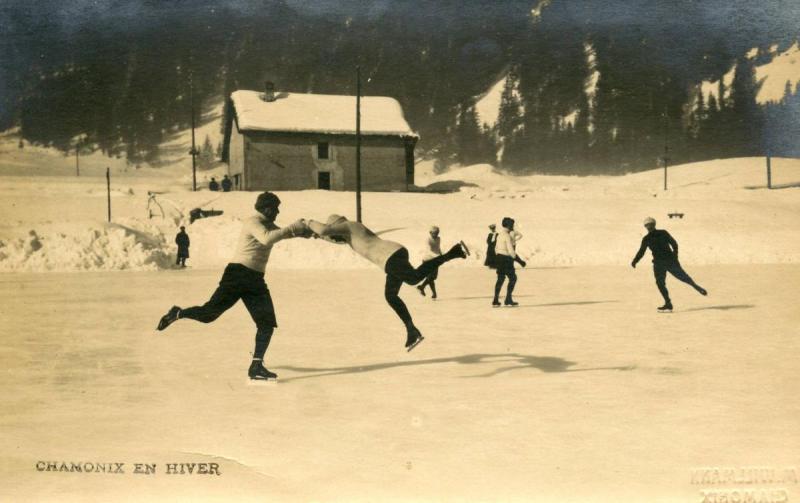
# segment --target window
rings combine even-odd
[[[329,143],[325,142],[320,142],[317,146],[317,158],[320,159],[329,159]]]

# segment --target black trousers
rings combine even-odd
[[[204,305],[187,308],[181,311],[180,317],[191,319],[205,323],[212,322],[229,309],[241,298],[260,332],[271,332],[277,325],[274,307],[270,294],[264,279],[264,274],[248,268],[240,264],[228,264],[221,279],[218,287],[209,300]]]
[[[668,272],[677,279],[694,287],[697,286],[693,279],[685,272],[680,264],[676,259],[671,261],[653,261],[653,268],[656,284],[666,304],[670,304],[671,302],[668,291],[666,287],[666,274]]]
[[[385,268],[386,276],[385,291],[385,298],[387,302],[409,329],[413,327],[413,322],[406,306],[398,294],[403,283],[415,285],[422,281],[440,266],[446,262],[457,257],[449,252],[422,263],[419,267],[415,268],[410,264],[408,250],[402,247],[388,259]]]
[[[495,256],[494,264],[496,265],[497,280],[495,286],[494,297],[494,301],[499,301],[499,296],[506,277],[508,277],[508,284],[506,294],[506,301],[511,301],[513,292],[517,279],[514,266],[514,259],[509,256],[499,254]]]

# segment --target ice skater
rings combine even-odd
[[[177,265],[185,269],[186,265],[186,260],[189,256],[190,239],[188,235],[185,231],[185,226],[181,226],[179,232],[175,238],[175,242],[178,248],[176,265]]]
[[[333,214],[329,216],[325,224],[310,219],[307,226],[318,236],[329,241],[350,245],[354,252],[381,268],[386,273],[385,300],[401,319],[407,329],[407,339],[405,345],[408,352],[424,339],[422,335],[415,325],[405,304],[398,295],[403,282],[414,286],[424,280],[431,272],[446,262],[458,258],[465,258],[470,252],[462,240],[445,253],[423,263],[415,269],[410,263],[408,250],[398,243],[382,239],[361,223],[349,221],[345,217]]]
[[[515,287],[517,279],[514,266],[514,262],[518,262],[522,267],[526,267],[526,262],[517,255],[515,250],[516,242],[523,236],[514,229],[515,222],[513,218],[505,217],[501,223],[502,227],[497,236],[495,247],[495,265],[497,276],[492,304],[493,308],[501,305],[499,300],[500,292],[507,276],[508,282],[504,304],[506,306],[518,306],[517,302],[513,300],[513,291]]]
[[[496,254],[495,250],[497,237],[496,226],[494,223],[489,225],[490,232],[487,236],[486,240],[487,246],[486,255],[484,265],[492,269],[496,269],[495,258],[496,258]]]
[[[646,249],[650,248],[653,258],[653,270],[657,286],[665,302],[663,306],[659,307],[658,311],[665,312],[672,311],[673,307],[666,285],[666,273],[668,272],[681,281],[690,285],[703,296],[708,294],[707,290],[698,285],[683,269],[678,260],[678,242],[665,230],[656,228],[656,222],[653,218],[649,217],[644,220],[644,225],[648,232],[642,240],[640,248],[630,265],[635,268],[640,259],[644,256]]]
[[[284,239],[298,237],[310,238],[311,232],[303,219],[299,220],[284,228],[279,228],[274,222],[279,213],[280,199],[270,192],[264,192],[258,196],[255,206],[258,214],[245,220],[237,242],[235,254],[225,269],[218,287],[209,300],[204,305],[185,308],[174,306],[160,319],[157,329],[163,330],[179,319],[190,319],[206,323],[212,322],[241,299],[257,326],[254,351],[248,374],[251,379],[262,380],[275,380],[278,376],[263,366],[263,360],[274,330],[277,326],[275,311],[269,290],[264,280],[265,270],[273,245]]]
[[[429,232],[429,236],[426,243],[427,247],[426,253],[422,262],[430,260],[442,255],[441,246],[440,230],[438,226],[432,226]],[[425,287],[429,286],[431,290],[431,298],[436,300],[437,294],[435,281],[438,277],[438,267],[435,267],[428,275],[421,284],[416,287],[419,291],[421,295],[426,296]]]

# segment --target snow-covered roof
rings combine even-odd
[[[356,134],[356,96],[308,94],[276,92],[277,100],[269,102],[263,101],[263,92],[244,90],[237,90],[231,96],[240,130],[255,131],[295,132],[339,134]],[[385,97],[363,96],[361,100],[361,134],[366,135],[417,137],[405,120],[400,103],[393,98]]]

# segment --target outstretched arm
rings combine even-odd
[[[647,246],[647,237],[645,236],[642,240],[640,248],[638,251],[631,264],[631,265],[634,269],[639,261],[644,256]]]
[[[297,237],[302,237],[306,238],[310,237],[309,229],[304,219],[299,219],[286,227],[280,228],[276,226],[267,227],[261,224],[255,224],[249,229],[252,236],[262,244],[267,245],[273,244],[281,240]]]
[[[328,241],[336,243],[343,243],[346,238],[349,234],[349,229],[346,222],[342,222],[329,225],[309,219],[308,224],[309,229],[317,236]]]

